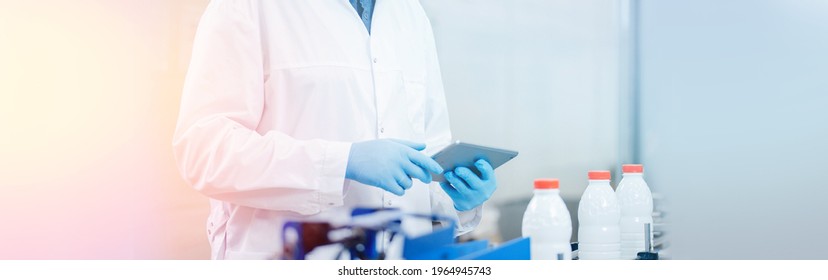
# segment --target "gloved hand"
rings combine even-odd
[[[486,160],[480,159],[475,162],[475,166],[481,175],[479,177],[467,167],[459,167],[452,171],[447,172],[444,176],[447,182],[441,182],[441,186],[453,201],[456,210],[463,211],[467,211],[479,206],[489,199],[497,187],[495,175],[493,168]]]
[[[381,139],[361,142],[352,144],[348,161],[345,177],[367,185],[375,186],[400,196],[413,185],[412,178],[416,178],[425,183],[430,183],[432,179],[431,172],[438,174],[443,172],[442,167],[434,160],[420,152],[425,148],[426,144],[397,140]]]

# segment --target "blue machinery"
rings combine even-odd
[[[380,249],[380,234],[386,235],[389,242],[400,237],[404,238],[402,258],[412,260],[530,260],[530,238],[518,238],[494,247],[484,240],[461,243],[454,243],[454,221],[448,218],[432,215],[403,214],[397,209],[373,209],[357,208],[351,212],[351,222],[337,227],[325,222],[307,222],[291,221],[284,224],[282,234],[284,250],[283,259],[304,260],[308,253],[321,246],[340,244],[344,248],[336,259],[340,259],[346,251],[351,259],[374,260],[386,259],[385,252]],[[431,233],[416,237],[405,236],[401,226],[403,217],[427,219],[433,222],[441,222],[443,227],[436,229]],[[650,238],[650,223],[645,225],[646,251],[638,253],[637,260],[659,260],[658,252],[653,251]],[[578,243],[572,243],[573,252],[578,251]]]
[[[490,247],[488,241],[475,241],[463,243],[454,243],[454,221],[438,216],[403,214],[397,209],[367,209],[357,208],[351,212],[352,221],[346,225],[336,226],[323,222],[307,222],[291,221],[284,224],[282,235],[284,247],[283,259],[305,259],[307,254],[318,247],[333,244],[340,244],[344,248],[337,258],[347,252],[351,259],[364,259],[368,260],[385,259],[385,252],[378,249],[379,235],[384,234],[390,240],[403,237],[403,258],[410,260],[445,260],[454,259],[477,260],[530,260],[529,238],[516,239],[494,247]],[[433,222],[441,222],[444,226],[435,230],[431,233],[416,237],[407,237],[402,231],[402,217],[429,219]]]

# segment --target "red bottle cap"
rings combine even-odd
[[[589,180],[609,180],[611,179],[611,175],[610,171],[602,170],[594,170],[588,172],[588,176]]]
[[[624,164],[623,166],[622,164],[622,169],[623,173],[643,173],[643,165],[641,164]]]
[[[534,182],[534,188],[537,189],[558,189],[559,187],[559,179],[553,178],[542,178],[540,179],[536,179]]]

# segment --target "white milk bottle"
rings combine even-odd
[[[579,229],[578,238],[579,246],[579,259],[586,260],[609,260],[620,259],[620,232],[619,228],[620,208],[615,193],[610,185],[610,171],[591,171],[588,173],[589,183],[580,200],[578,209]]]
[[[626,164],[622,166],[623,176],[617,188],[616,194],[621,208],[620,229],[621,235],[621,259],[636,259],[638,252],[646,251],[645,244],[645,231],[644,226],[648,223],[652,225],[653,200],[651,191],[643,178],[643,165],[637,164]]]
[[[570,260],[572,252],[570,242],[572,231],[572,226],[570,214],[559,192],[559,179],[536,179],[534,183],[534,196],[530,201],[523,217],[522,228],[522,235],[530,238],[530,252],[532,260]]]

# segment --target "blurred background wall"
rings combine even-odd
[[[207,201],[183,183],[172,159],[171,139],[177,116],[181,88],[196,24],[207,1],[126,0],[32,1],[2,1],[0,6],[0,222],[0,259],[126,259],[209,258],[204,222],[208,208]]]
[[[721,1],[667,1],[647,0],[640,3],[640,135],[641,159],[647,166],[647,182],[664,191],[670,202],[672,226],[670,233],[675,257],[697,259],[828,259],[828,225],[824,222],[828,213],[828,185],[821,177],[828,172],[828,78],[828,1],[743,0]]]

